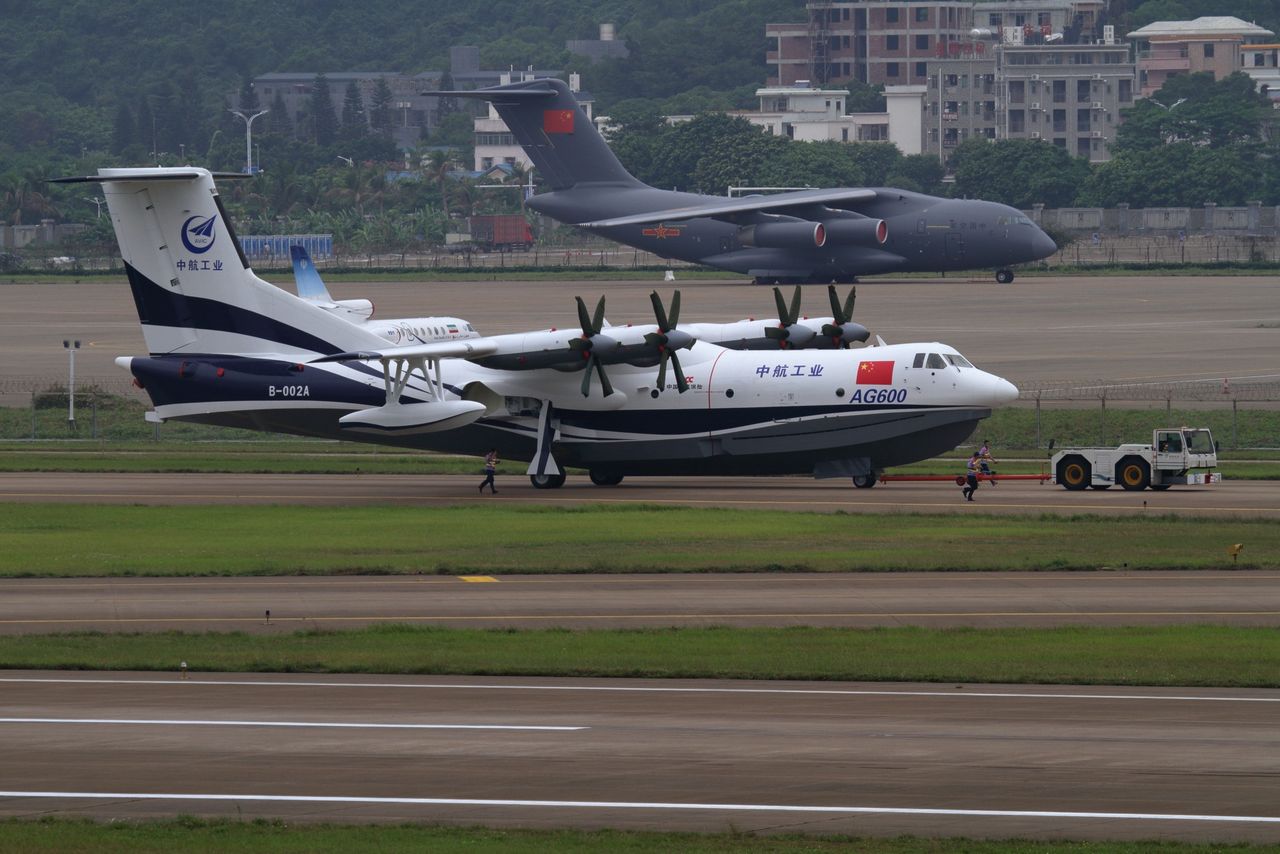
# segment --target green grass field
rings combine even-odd
[[[772,513],[765,511],[620,506],[557,508],[530,506],[403,507],[201,506],[166,507],[19,503],[0,506],[0,576],[235,575],[399,573],[480,574],[489,573],[786,571],[1155,569],[1231,567],[1226,546],[1245,543],[1241,567],[1280,567],[1280,526],[1268,521],[1149,517],[1100,517]]]
[[[1205,845],[1171,842],[1098,842],[894,838],[888,839],[788,835],[655,833],[604,830],[600,831],[458,828],[427,825],[351,826],[273,821],[207,821],[191,818],[151,822],[113,821],[105,824],[76,819],[0,820],[0,849],[11,852],[57,851],[66,854],[167,854],[178,851],[218,854],[294,854],[324,852],[376,851],[385,854],[432,852],[473,852],[477,854],[537,854],[552,851],[562,854],[640,854],[644,852],[683,852],[690,854],[777,852],[781,854],[823,854],[841,852],[864,854],[1204,854],[1211,852],[1280,852],[1280,846]]]
[[[353,631],[308,631],[279,635],[232,633],[83,633],[0,636],[0,669],[172,671],[185,659],[193,671],[299,673],[443,674],[505,676],[871,681],[1250,687],[1280,688],[1280,633],[1273,629],[1217,626],[1083,627],[1040,629],[810,628],[679,628],[632,630],[487,630],[381,625]]]

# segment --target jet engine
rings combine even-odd
[[[739,228],[737,237],[740,244],[751,247],[787,249],[807,249],[823,247],[827,237],[827,228],[823,223],[807,221],[766,223]]]
[[[863,218],[861,219],[840,219],[825,223],[828,238],[837,243],[870,246],[882,245],[886,242],[888,234],[887,224],[883,219]]]

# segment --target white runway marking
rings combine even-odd
[[[284,802],[309,803],[382,804],[463,806],[528,807],[647,810],[705,810],[716,811],[923,815],[1029,818],[1123,819],[1129,820],[1280,823],[1280,817],[1264,816],[1010,810],[837,806],[806,805],[577,801],[392,797],[266,795],[97,792],[0,791],[0,798],[89,799],[134,800]]]
[[[1154,701],[1236,702],[1280,703],[1280,694],[1269,697],[1139,694],[1106,694],[1047,692],[999,692],[958,689],[947,691],[935,690],[843,689],[628,686],[416,683],[315,681],[237,680],[200,681],[197,677],[180,681],[176,679],[116,679],[100,678],[80,679],[25,677],[0,677],[0,683],[101,684],[179,686],[302,687],[461,690],[562,691],[642,693],[742,694],[854,696],[896,696],[970,698],[1001,698]]]
[[[467,730],[542,731],[560,732],[588,730],[586,726],[489,725],[447,724],[411,724],[342,722],[203,720],[155,719],[63,718],[0,717],[0,723],[72,724],[186,726],[272,727],[295,728],[389,729],[406,730]]]

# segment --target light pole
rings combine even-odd
[[[247,116],[242,112],[238,110],[228,110],[242,119],[246,125],[246,174],[253,174],[253,154],[251,128],[253,120],[269,112],[269,109],[264,109],[256,113],[251,116]]]
[[[82,345],[79,339],[63,339],[63,347],[68,350],[69,358],[69,374],[68,397],[69,404],[68,415],[68,424],[70,429],[74,430],[76,426],[74,404],[75,378],[75,352]]]
[[[1168,111],[1171,111],[1178,106],[1186,101],[1186,98],[1181,98],[1177,100],[1171,105],[1167,106],[1153,98],[1147,98],[1150,102]]]
[[[105,199],[84,197],[83,200],[87,202],[95,204],[97,207],[97,218],[101,218],[101,206],[105,203]]]

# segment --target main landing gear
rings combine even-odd
[[[1003,268],[996,271],[995,276],[997,282],[1001,284],[1011,284],[1014,280],[1014,274],[1012,270],[1007,268]]]
[[[852,481],[854,487],[861,489],[866,489],[874,487],[878,481],[878,475],[874,473],[870,473],[872,474],[853,476]]]
[[[530,481],[535,489],[558,489],[566,483],[566,476],[563,472],[559,474],[530,475]],[[615,486],[621,483],[624,475],[616,474],[609,474],[591,470],[590,475],[591,482],[597,486]]]

